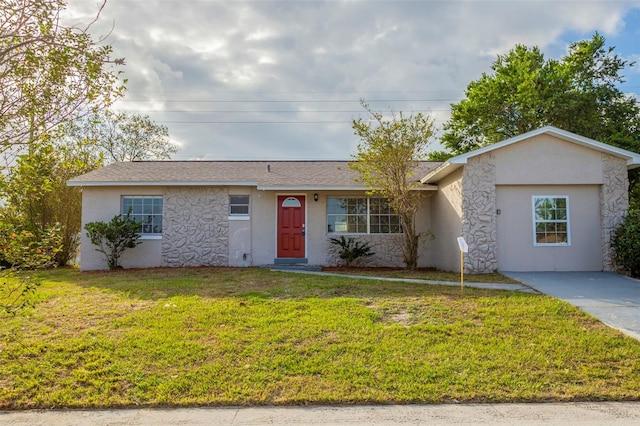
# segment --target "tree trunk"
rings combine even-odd
[[[419,254],[419,235],[416,231],[414,218],[414,214],[404,214],[400,216],[402,228],[404,233],[403,248],[403,256],[406,269],[412,270],[416,270]]]

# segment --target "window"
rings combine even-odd
[[[128,196],[122,198],[122,216],[130,212],[131,218],[139,222],[140,226],[139,231],[141,235],[162,235],[162,229],[163,198],[159,196]]]
[[[282,207],[301,207],[301,203],[300,202],[297,198],[293,197],[287,197],[282,203]]]
[[[570,245],[569,218],[569,205],[567,196],[533,196],[533,203],[534,231],[534,245],[538,246],[543,245]]]
[[[249,211],[250,195],[231,195],[229,199],[229,215],[249,215]]]
[[[381,233],[385,234],[390,233],[402,233],[399,216],[395,214],[388,204],[386,200],[382,198],[372,198],[370,201],[370,233]]]
[[[329,233],[344,233],[379,234],[402,233],[399,217],[392,210],[385,199],[379,198],[355,197],[344,198],[332,197],[328,197],[327,202],[327,220]]]

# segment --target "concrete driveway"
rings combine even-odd
[[[566,301],[597,318],[605,324],[635,338],[640,340],[640,281],[616,274],[607,272],[501,272],[505,275],[528,285],[541,292]]]

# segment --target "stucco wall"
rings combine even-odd
[[[252,257],[254,266],[269,264],[273,263],[276,256],[276,195],[272,192],[259,191],[254,189],[251,196],[252,210]]]
[[[171,267],[184,266],[222,266],[228,264],[229,243],[229,225],[228,221],[229,201],[228,188],[202,187],[169,187],[164,194],[164,206],[162,246],[162,265]]]
[[[142,244],[126,252],[122,264],[124,268],[202,266],[255,266],[273,263],[276,256],[276,235],[277,195],[304,195],[306,199],[306,255],[309,264],[324,265],[334,265],[338,263],[337,257],[330,249],[327,221],[326,201],[328,196],[364,196],[363,192],[350,191],[336,192],[318,192],[318,202],[313,199],[314,192],[267,192],[247,187],[116,187],[110,188],[88,187],[83,189],[83,224],[92,221],[107,221],[120,212],[121,196],[143,196],[156,195],[163,196],[163,238],[144,239]],[[354,235],[358,239],[369,242],[376,254],[366,260],[369,266],[404,266],[399,235]],[[81,266],[83,270],[106,269],[106,264],[101,255],[94,248],[83,233],[81,245]],[[229,217],[229,195],[250,195],[250,216],[241,218]],[[418,232],[426,232],[431,228],[428,197],[417,216]],[[420,246],[419,266],[431,266],[430,240],[423,240]]]
[[[498,218],[498,240],[499,260],[498,269],[509,271],[599,271],[603,268],[600,225],[600,206],[599,185],[504,185],[497,188],[498,208],[502,211]],[[534,246],[532,197],[534,196],[567,196],[569,205],[570,246]]]
[[[140,196],[163,195],[163,188],[151,187],[85,187],[82,191],[82,226],[80,252],[80,260],[81,270],[98,270],[107,269],[107,265],[103,255],[95,250],[84,230],[84,225],[89,222],[99,221],[108,222],[116,215],[121,214],[121,196]],[[140,268],[160,266],[161,258],[161,239],[142,239],[142,243],[133,249],[128,249],[123,256],[121,264],[126,268]]]
[[[539,136],[510,145],[494,151],[495,163],[495,184],[500,185],[516,185],[603,184],[603,179],[601,154],[597,151],[547,135],[539,135]]]
[[[625,214],[628,208],[628,189],[629,185],[626,164],[625,160],[606,154],[602,154],[601,158],[602,174],[604,178],[604,184],[600,187],[601,227],[601,240],[603,256],[603,269],[606,271],[614,271],[616,268],[613,256],[613,251],[611,247],[611,239],[616,228],[622,223]]]
[[[251,200],[251,188],[247,187],[233,187],[229,189],[229,196],[240,195],[250,195],[249,212],[248,216],[240,215],[228,216],[229,236],[229,266],[242,267],[246,267],[251,266],[253,261],[252,254],[252,242],[253,206]]]
[[[463,208],[462,233],[470,249],[464,258],[465,272],[474,273],[489,273],[498,269],[496,222],[496,160],[493,151],[470,159],[464,168],[462,182],[462,204]]]
[[[457,238],[462,235],[462,169],[459,169],[441,180],[438,184],[439,190],[431,198],[431,218],[433,237],[430,265],[442,270],[453,271],[460,271]]]
[[[517,249],[517,254],[523,257],[529,255],[527,268],[542,270],[587,270],[614,270],[610,244],[612,232],[622,220],[628,205],[628,182],[626,164],[622,159],[548,135],[541,135],[495,151],[495,184],[500,185],[519,185],[528,194],[529,186],[542,185],[553,185],[554,190],[550,194],[560,194],[566,192],[573,194],[571,203],[582,208],[572,210],[572,216],[580,214],[579,220],[574,220],[572,226],[580,227],[583,222],[592,228],[591,236],[598,234],[600,241],[596,244],[591,237],[581,243],[577,239],[571,248],[563,247],[559,248],[539,247],[531,254],[532,241]],[[514,257],[516,248],[507,244],[501,236],[498,246],[499,256]],[[521,228],[526,228],[531,215],[527,209],[527,220],[523,215]],[[503,265],[514,265],[512,260],[499,262]],[[531,200],[523,200],[528,210]],[[503,196],[503,202],[514,204]],[[535,257],[536,263],[530,263]],[[583,187],[579,190],[575,185]],[[580,231],[576,236],[584,234]]]
[[[330,238],[339,237],[343,234],[329,234],[327,223],[327,209],[326,205],[328,197],[367,196],[360,192],[319,192],[319,202],[308,201],[310,218],[314,221],[308,225],[313,243],[309,243],[312,252],[308,263],[333,266],[343,264],[330,242]],[[347,237],[351,237],[359,241],[368,242],[372,248],[375,255],[360,259],[359,264],[369,266],[404,267],[402,248],[402,236],[398,234],[383,235],[379,234],[344,234]],[[431,228],[430,206],[432,193],[428,192],[425,196],[424,203],[417,213],[416,218],[417,232],[427,234]],[[422,238],[419,247],[418,267],[431,266],[431,258],[432,242],[426,238]]]

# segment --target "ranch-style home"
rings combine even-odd
[[[367,265],[402,266],[402,253],[397,242],[402,231],[397,217],[384,200],[367,194],[346,161],[154,161],[115,163],[70,180],[67,184],[83,188],[82,223],[110,220],[114,215],[131,213],[139,221],[142,244],[126,252],[121,264],[126,268],[197,266],[252,266],[279,263],[337,265],[339,258],[331,249],[330,238],[343,235],[371,243],[375,255],[367,259]],[[628,170],[640,166],[640,155],[552,127],[546,127],[440,162],[421,162],[414,176],[426,198],[417,215],[418,230],[433,234],[421,244],[419,266],[460,271],[458,237],[464,237],[469,248],[465,258],[465,272],[520,271],[597,271],[613,269],[610,241],[613,230],[622,220],[628,206]],[[83,232],[81,244],[81,270],[105,269],[107,264]]]

